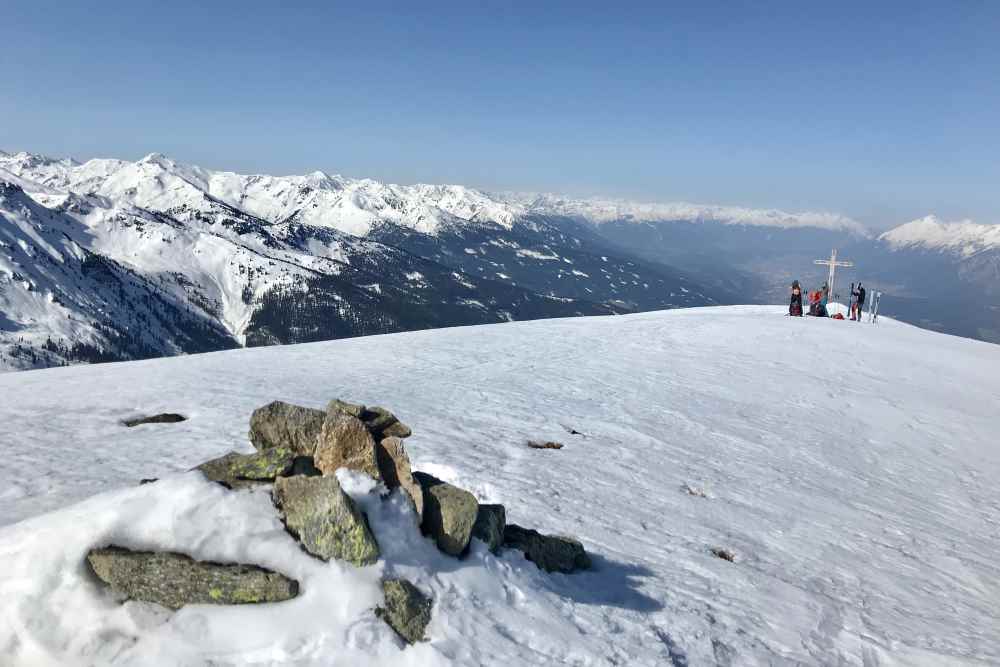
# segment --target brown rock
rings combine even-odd
[[[314,455],[314,464],[325,475],[331,475],[338,469],[342,467],[366,473],[378,480],[382,480],[376,456],[375,441],[363,422],[359,419],[346,413],[334,410],[326,414]]]
[[[418,519],[423,515],[423,494],[420,486],[413,477],[409,458],[404,448],[402,439],[395,437],[389,437],[382,440],[376,447],[377,460],[382,479],[389,490],[401,487],[413,503]]]

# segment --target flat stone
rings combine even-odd
[[[478,511],[478,502],[473,494],[422,472],[414,472],[413,476],[421,487],[424,503],[421,527],[424,533],[434,538],[439,550],[454,556],[459,556],[465,552],[469,542]]]
[[[363,514],[359,511],[351,498],[342,490],[336,477],[331,475],[319,477],[302,476],[280,477],[275,481],[273,495],[275,504],[281,510],[287,530],[296,537],[307,552],[323,560],[338,559],[362,566],[374,563],[379,555],[378,545],[370,530]]]
[[[250,487],[272,482],[276,477],[290,473],[296,458],[295,452],[289,448],[279,447],[248,454],[231,452],[221,457],[203,463],[196,467],[210,480],[218,482],[232,489]]]
[[[525,557],[536,564],[539,568],[549,572],[571,573],[578,570],[589,569],[591,565],[590,559],[580,542],[570,537],[544,535],[532,529],[526,529],[515,524],[507,524],[504,531],[504,547],[516,548],[524,552]]]
[[[339,399],[332,399],[327,406],[327,412],[334,411],[342,412],[358,418],[361,418],[365,410],[365,406],[360,404],[355,404],[346,402]]]
[[[395,437],[404,438],[409,437],[412,433],[411,429],[400,421],[395,415],[385,408],[377,407],[369,407],[364,410],[361,418],[378,441],[386,437]]]
[[[471,536],[485,542],[491,552],[498,553],[504,541],[504,531],[506,526],[505,509],[502,504],[480,504],[478,508],[477,517],[472,529]]]
[[[314,455],[314,464],[325,475],[331,475],[339,468],[346,468],[366,473],[377,480],[382,480],[377,460],[375,441],[363,422],[359,419],[346,413],[336,411],[332,411],[326,414]]]
[[[263,450],[278,447],[290,448],[299,455],[313,456],[326,415],[326,411],[294,405],[279,401],[275,401],[254,411],[251,417],[249,436],[251,442],[256,449]]]
[[[376,447],[377,461],[382,479],[388,489],[401,487],[413,503],[418,519],[423,515],[423,494],[420,486],[412,475],[411,464],[401,439],[397,437],[389,437],[382,440]]]
[[[376,609],[376,614],[381,618],[409,645],[424,640],[426,627],[431,620],[432,600],[406,579],[389,579],[382,582],[385,602],[385,606]]]
[[[189,604],[245,604],[283,601],[296,597],[299,591],[298,582],[283,575],[254,565],[230,564],[197,561],[185,555],[171,552],[140,552],[113,546],[89,551],[87,560],[94,574],[115,592],[132,600],[156,603],[175,610]]]
[[[186,417],[182,415],[174,413],[162,413],[154,415],[140,417],[124,420],[122,423],[127,427],[133,427],[145,424],[168,423],[177,423],[186,421]]]

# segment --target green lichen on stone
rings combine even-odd
[[[297,476],[278,478],[274,488],[274,502],[282,512],[288,531],[298,539],[307,552],[326,561],[333,558],[347,561],[359,566],[369,565],[375,562],[379,555],[378,545],[363,516],[350,497],[345,494],[334,476],[314,477]]]
[[[272,482],[276,477],[289,473],[296,457],[295,451],[289,448],[278,447],[250,454],[231,452],[221,457],[201,464],[197,467],[209,480],[220,482],[232,488],[252,486],[256,483]]]
[[[376,609],[376,615],[381,618],[409,644],[424,640],[426,627],[431,620],[432,600],[406,579],[389,579],[382,582],[385,606]]]
[[[298,582],[283,575],[254,565],[220,563],[196,561],[185,555],[171,552],[139,552],[113,546],[92,550],[86,558],[95,575],[117,593],[129,599],[157,603],[172,609],[178,609],[187,604],[242,604],[284,601],[296,597],[299,591]]]
[[[277,447],[289,447],[299,455],[312,456],[324,421],[327,413],[323,410],[308,408],[279,401],[275,401],[254,411],[251,417],[249,437],[254,447],[261,451]]]

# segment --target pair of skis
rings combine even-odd
[[[877,323],[878,309],[882,292],[877,291],[873,291],[869,304],[869,322],[874,324]]]

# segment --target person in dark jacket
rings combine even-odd
[[[851,319],[861,322],[863,309],[866,297],[866,291],[861,282],[859,282],[856,289],[852,293],[855,299],[851,315]]]
[[[803,312],[802,295],[801,288],[798,281],[794,280],[791,287],[791,297],[789,309],[789,316],[802,316]]]

